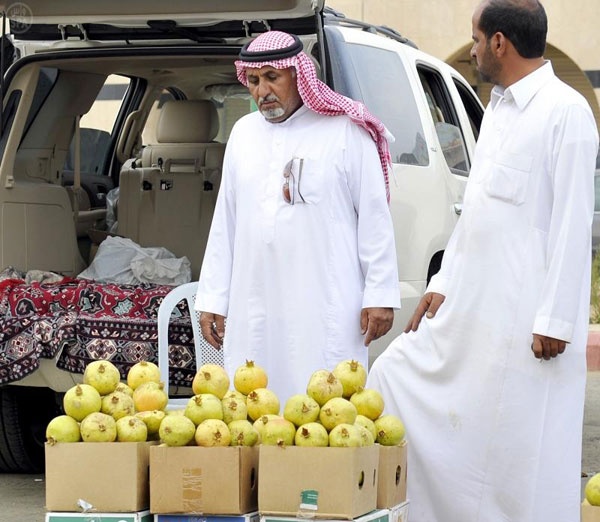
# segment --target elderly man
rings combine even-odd
[[[473,40],[472,55],[482,76],[495,84],[484,117],[464,201],[463,212],[446,251],[440,272],[435,276],[407,328],[374,363],[367,385],[382,390],[388,411],[403,416],[409,439],[409,492],[412,522],[574,522],[579,520],[581,454],[591,262],[591,227],[594,205],[593,177],[598,141],[596,124],[586,99],[555,77],[551,63],[543,59],[547,28],[546,12],[538,0],[486,0],[478,6],[472,18]]]
[[[331,369],[342,360],[355,359],[367,366],[367,345],[391,329],[394,311],[400,304],[394,235],[386,196],[390,154],[384,126],[361,104],[335,93],[317,79],[315,68],[297,37],[277,31],[266,32],[244,47],[236,64],[238,79],[247,86],[259,110],[240,119],[233,128],[225,154],[222,181],[200,277],[196,303],[203,335],[216,349],[223,344],[225,365],[230,375],[248,359],[268,370],[269,386],[283,403],[293,394],[304,393],[311,374],[321,368]]]

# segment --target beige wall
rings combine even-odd
[[[390,26],[415,43],[420,49],[450,63],[462,49],[464,58],[466,48],[471,46],[471,15],[480,0],[325,0],[327,5],[342,12],[348,17],[376,24]],[[600,0],[544,0],[544,4],[549,20],[548,42],[563,58],[568,58],[582,71],[600,71]],[[591,84],[586,85],[587,77],[581,72],[578,84],[573,86],[587,95],[600,123],[600,88],[592,89]],[[558,75],[566,81],[572,84],[572,66],[563,75],[557,70]],[[556,54],[552,48],[552,60]],[[463,65],[461,72],[469,68]]]

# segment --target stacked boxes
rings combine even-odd
[[[170,447],[152,442],[139,443],[65,443],[46,446],[46,506],[49,511],[45,522],[76,522],[80,520],[132,522],[156,522],[260,522],[286,522],[290,519],[310,517],[321,520],[357,520],[361,522],[408,522],[408,503],[406,499],[406,445],[389,447],[377,445],[354,448],[282,446]]]

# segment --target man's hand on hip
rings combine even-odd
[[[441,305],[445,301],[445,296],[441,294],[432,292],[429,292],[424,294],[404,330],[405,334],[411,331],[416,331],[424,315],[428,318],[433,318]]]

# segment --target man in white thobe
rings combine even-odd
[[[575,522],[579,520],[581,454],[591,262],[591,228],[594,204],[593,176],[598,143],[596,124],[586,99],[555,77],[551,64],[543,59],[547,22],[543,7],[535,0],[487,0],[476,9],[473,18],[473,56],[483,77],[496,84],[484,117],[466,192],[462,214],[446,250],[440,272],[434,277],[407,328],[373,364],[367,385],[383,392],[387,412],[400,415],[406,424],[408,443],[408,495],[411,501],[411,522]]]
[[[230,376],[249,359],[267,370],[268,388],[276,392],[282,407],[291,395],[304,393],[313,371],[333,368],[342,360],[355,359],[367,367],[369,342],[385,334],[392,327],[393,309],[400,306],[396,254],[392,224],[386,196],[389,153],[383,125],[360,104],[333,92],[317,79],[313,63],[303,51],[298,37],[272,30],[260,36],[243,49],[236,64],[239,80],[248,87],[260,110],[241,118],[234,126],[227,145],[219,194],[199,281],[196,304],[204,337],[217,349],[223,341],[225,367]]]

